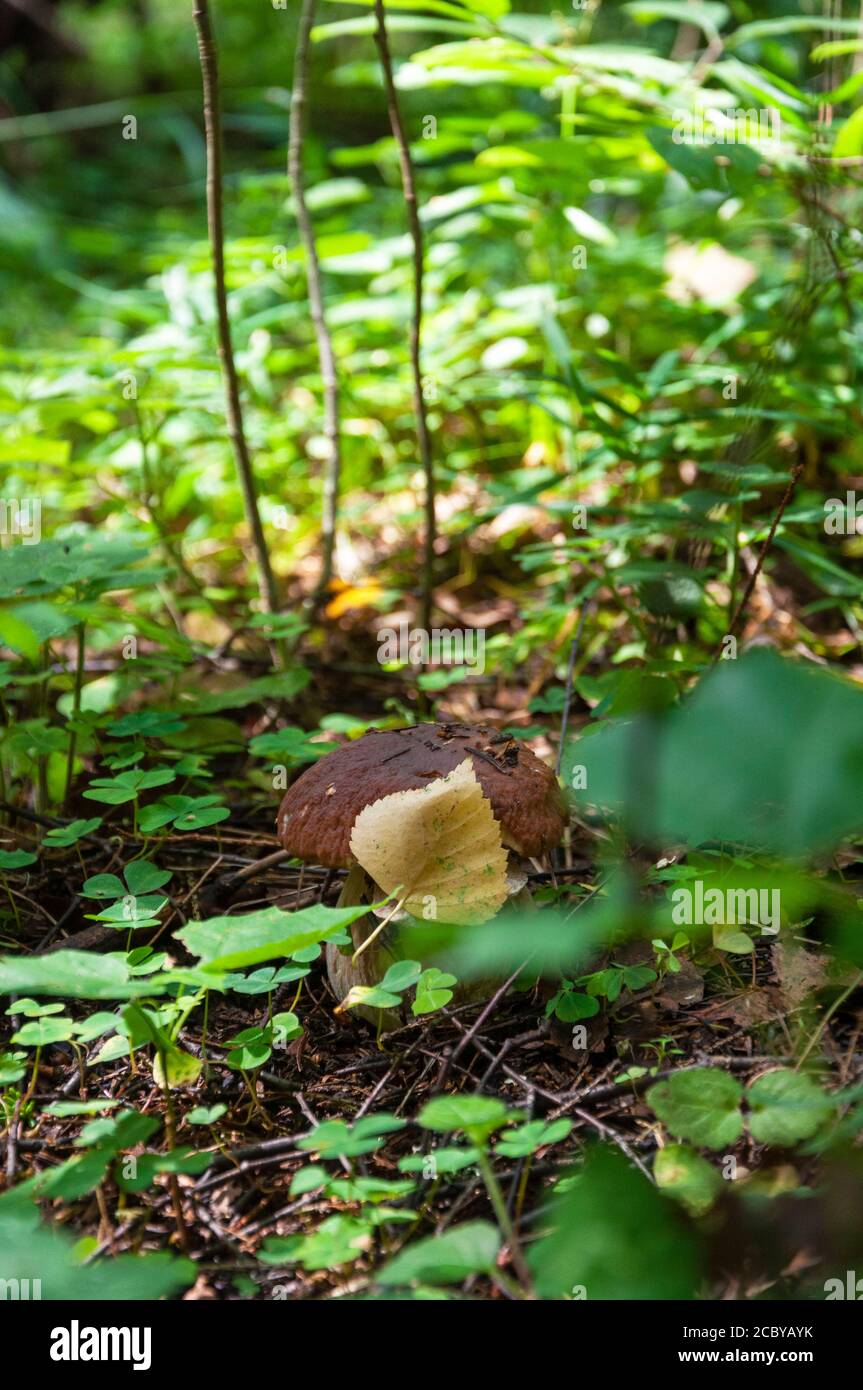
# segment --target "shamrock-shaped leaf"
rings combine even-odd
[[[170,824],[178,831],[190,831],[219,823],[229,817],[230,811],[221,804],[219,795],[210,795],[194,798],[181,795],[168,795],[143,810],[139,822],[140,827],[146,834]]]
[[[83,797],[112,805],[120,805],[137,799],[142,791],[174,781],[175,774],[172,768],[156,768],[148,771],[134,770],[121,773],[113,779],[98,778],[93,780],[88,788],[83,793]]]
[[[258,1258],[270,1265],[298,1263],[308,1271],[337,1267],[355,1260],[369,1248],[372,1238],[370,1224],[345,1215],[335,1215],[325,1219],[311,1235],[269,1238],[258,1252]]]
[[[431,1013],[449,1003],[453,997],[451,986],[457,983],[456,977],[431,966],[422,973],[417,983],[416,995],[412,1005],[412,1011],[415,1016]]]
[[[122,881],[115,874],[99,874],[86,879],[80,891],[82,896],[97,899],[115,899],[124,895],[126,890]]]
[[[186,722],[177,715],[151,710],[140,710],[123,716],[108,727],[107,731],[111,736],[123,737],[134,735],[145,737],[163,737],[180,731],[186,728]]]
[[[105,922],[120,929],[133,927],[137,928],[158,922],[157,915],[167,904],[168,900],[161,896],[137,897],[133,895],[125,895],[122,900],[114,902],[98,914],[86,914],[94,920]]]
[[[277,1013],[273,1016],[271,1025],[273,1038],[276,1043],[281,1044],[298,1037],[302,1035],[303,1030],[296,1015],[290,1011]]]
[[[272,992],[279,984],[292,982],[304,978],[310,973],[306,966],[287,966],[277,969],[271,965],[252,972],[246,976],[239,975],[230,977],[230,988],[235,992],[252,995]]]
[[[422,1173],[424,1177],[431,1178],[456,1173],[477,1163],[479,1151],[476,1147],[459,1146],[437,1148],[430,1154],[417,1153],[406,1156],[398,1160],[398,1169],[405,1173],[417,1172]]]
[[[160,869],[150,861],[144,860],[135,860],[125,867],[124,876],[130,894],[135,895],[149,894],[162,887],[171,879],[172,875],[170,871]]]
[[[13,870],[29,866],[36,862],[38,857],[35,853],[21,850],[13,850],[11,851],[0,851],[0,870]]]
[[[528,1157],[541,1148],[566,1138],[572,1129],[572,1122],[562,1116],[559,1120],[548,1122],[539,1120],[526,1123],[503,1133],[497,1142],[496,1151],[508,1157],[517,1158]]]
[[[301,729],[289,726],[272,733],[257,735],[250,740],[249,748],[253,755],[272,760],[285,765],[306,763],[314,761],[331,752],[337,745],[333,743],[311,742],[307,734]]]
[[[38,1018],[62,1012],[64,1007],[63,1003],[49,1004],[40,1004],[31,998],[20,998],[7,1008],[5,1012],[9,1016],[21,1015],[30,1018]]]
[[[600,1005],[595,997],[573,990],[562,990],[548,1004],[546,1013],[553,1012],[560,1021],[570,1023],[594,1016],[599,1012]]]
[[[68,1040],[73,1036],[74,1026],[72,1019],[63,1017],[33,1019],[12,1035],[11,1042],[32,1047],[42,1047],[50,1044]]]
[[[103,823],[100,817],[89,819],[78,819],[74,820],[64,827],[56,827],[46,832],[43,843],[47,846],[55,848],[71,847],[88,835],[99,829]]]
[[[0,1086],[12,1085],[21,1079],[26,1074],[26,1053],[21,1051],[13,1052],[0,1052]]]
[[[474,1095],[436,1096],[424,1106],[418,1117],[418,1123],[424,1128],[443,1133],[463,1131],[474,1145],[483,1145],[492,1133],[517,1117],[517,1112],[512,1111],[501,1101],[494,1098]]]
[[[353,1157],[371,1152],[379,1147],[384,1135],[404,1128],[406,1122],[386,1112],[380,1112],[374,1115],[364,1116],[352,1127],[340,1120],[326,1121],[298,1140],[298,1147],[318,1154],[323,1158]]]
[[[226,1058],[227,1067],[237,1070],[250,1070],[263,1066],[272,1054],[272,1035],[270,1030],[259,1027],[252,1027],[242,1031],[229,1040],[230,1050]]]
[[[185,1117],[186,1123],[200,1125],[212,1125],[226,1113],[228,1107],[223,1103],[217,1103],[209,1107],[194,1107]]]

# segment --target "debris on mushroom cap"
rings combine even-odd
[[[386,893],[396,893],[410,915],[425,918],[428,912],[446,922],[459,925],[481,924],[495,916],[507,898],[507,853],[502,844],[501,827],[479,783],[470,758],[466,756],[451,773],[422,787],[394,792],[367,805],[357,817],[351,834],[351,852],[372,878]]]
[[[503,842],[526,856],[541,856],[560,842],[567,820],[562,794],[553,771],[520,742],[486,725],[451,724],[421,724],[407,729],[370,732],[333,752],[306,770],[286,792],[277,817],[277,834],[290,856],[329,867],[348,867],[351,862],[350,835],[357,816],[368,804],[395,792],[416,789],[451,773],[468,755],[481,788],[502,828]]]

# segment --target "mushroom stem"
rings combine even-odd
[[[359,905],[363,900],[364,891],[366,886],[366,876],[365,871],[359,863],[354,862],[350,868],[342,886],[335,907],[350,907]]]
[[[372,985],[378,982],[393,958],[387,950],[383,962],[380,956],[383,945],[379,942],[378,949],[363,957],[359,952],[381,930],[376,923],[373,929],[371,915],[355,920],[350,929],[355,954],[353,958],[347,948],[328,943],[324,949],[329,982],[339,1004],[345,997],[354,985]],[[359,864],[353,864],[350,869],[339,896],[337,906],[357,906],[368,900],[378,901],[383,894],[373,897],[367,875]],[[360,1007],[357,1012],[372,1022],[376,1022],[377,1012]]]

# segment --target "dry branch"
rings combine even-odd
[[[419,216],[414,171],[397,96],[385,20],[383,0],[375,0],[376,40],[381,63],[390,124],[397,148],[408,223],[413,248],[414,300],[410,340],[410,355],[417,434],[425,486],[425,530],[421,584],[420,624],[427,632],[431,627],[431,618],[436,530],[434,469],[422,382],[421,351],[423,303],[423,274],[424,258],[422,229]]]
[[[322,553],[318,593],[323,594],[332,579],[341,462],[338,379],[332,343],[325,317],[320,269],[313,226],[306,202],[303,169],[303,148],[310,34],[317,0],[303,0],[296,49],[291,108],[288,171],[295,203],[297,222],[305,252],[309,307],[317,343],[324,397],[324,435],[327,441],[327,456],[323,479],[322,533],[321,541]]]
[[[222,140],[217,53],[207,0],[194,0],[193,15],[196,27],[203,87],[207,169],[207,201],[208,227],[213,266],[219,354],[225,388],[228,433],[232,442],[243,498],[246,517],[258,567],[260,596],[266,612],[277,612],[278,604],[275,582],[260,516],[255,480],[244,428],[238,378],[233,352],[225,279],[222,180]]]

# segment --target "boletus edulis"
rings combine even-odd
[[[524,860],[542,858],[560,843],[567,820],[563,798],[554,772],[519,741],[486,725],[423,724],[401,730],[373,731],[331,753],[305,771],[286,792],[277,815],[277,835],[290,856],[309,863],[349,870],[338,902],[344,907],[369,903],[370,913],[352,924],[353,956],[328,943],[326,955],[329,981],[340,1002],[353,986],[377,984],[393,961],[410,955],[406,930],[411,918],[470,924],[489,920],[511,899],[525,900]],[[390,901],[372,912],[390,894]]]

